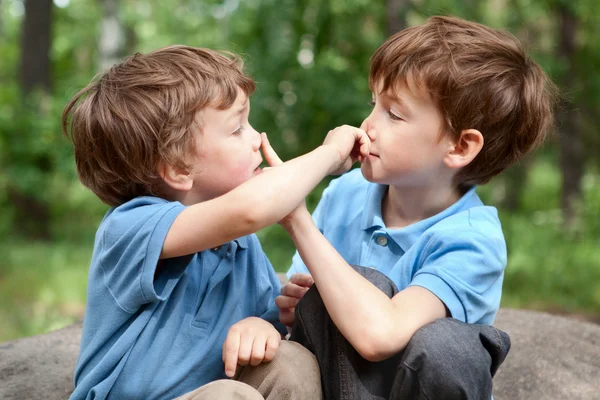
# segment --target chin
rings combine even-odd
[[[373,178],[374,178],[373,170],[372,166],[367,164],[368,163],[365,163],[361,164],[361,172],[363,176],[367,181],[374,182]]]
[[[370,165],[363,163],[361,166],[361,172],[364,178],[368,181],[372,183],[383,184],[388,184],[386,181],[385,177],[377,174],[377,172],[373,169],[372,165]]]

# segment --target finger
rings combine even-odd
[[[238,357],[237,362],[238,364],[243,366],[248,365],[252,352],[254,340],[254,335],[242,335],[240,341]]]
[[[262,132],[261,135],[262,142],[261,143],[261,148],[266,161],[270,166],[274,166],[282,164],[283,162],[279,157],[272,147],[267,137],[266,133]]]
[[[265,352],[267,339],[267,335],[263,337],[257,337],[254,339],[251,351],[251,355],[248,363],[252,366],[256,366],[260,364],[263,360],[265,356]]]
[[[299,301],[299,299],[294,297],[286,296],[280,296],[276,297],[275,302],[276,306],[280,309],[285,309],[294,308],[297,304]]]
[[[281,338],[278,334],[276,335],[270,335],[267,340],[263,359],[263,362],[267,362],[272,360],[275,356],[277,352],[281,339]]]
[[[295,313],[295,308],[290,308],[288,309],[280,309],[279,314],[279,318],[280,322],[286,326],[290,326],[289,327],[293,326],[294,320],[295,322],[295,318],[294,311]]]
[[[359,153],[358,155],[359,161],[363,162],[369,154],[370,150],[371,141],[369,137],[365,132],[361,130],[361,134],[359,138]]]
[[[293,297],[297,299],[301,299],[305,294],[308,290],[309,288],[296,285],[292,283],[287,283],[281,290],[281,295],[284,296]]]
[[[223,359],[225,366],[225,374],[230,378],[234,376],[236,371],[238,360],[238,354],[240,342],[240,334],[236,331],[230,331],[227,337],[223,346]]]
[[[312,286],[314,284],[314,280],[311,275],[307,274],[293,274],[290,278],[290,282],[295,284],[299,286],[308,287]]]

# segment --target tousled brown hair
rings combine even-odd
[[[403,30],[390,37],[372,56],[369,83],[372,90],[393,91],[410,79],[427,90],[442,112],[446,120],[445,131],[457,138],[464,129],[478,129],[484,138],[483,148],[474,160],[455,175],[455,183],[461,187],[485,183],[511,165],[517,162],[528,152],[543,142],[553,125],[553,109],[557,96],[557,90],[537,63],[531,60],[515,37],[506,32],[457,18],[456,17],[430,17],[424,24]]]
[[[224,110],[234,104],[239,88],[249,95],[255,90],[255,82],[244,74],[241,60],[233,54],[177,45],[164,48],[145,54],[135,54],[96,77],[67,104],[62,115],[63,132],[73,141],[77,169],[80,180],[108,205],[115,206],[141,195],[159,194],[162,181],[158,173],[159,164],[163,163],[186,170],[190,169],[189,161],[194,144],[194,130],[199,129],[196,117],[198,111],[208,106]]]

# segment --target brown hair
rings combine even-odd
[[[205,107],[210,106],[224,110],[234,104],[239,88],[249,95],[255,90],[255,82],[243,73],[241,60],[232,54],[178,45],[164,48],[145,54],[135,54],[96,77],[67,104],[62,115],[63,132],[73,141],[76,164],[80,180],[104,202],[112,206],[119,205],[137,196],[159,194],[162,181],[158,173],[159,164],[163,163],[188,170],[188,164],[194,144],[194,128],[198,128],[196,114]]]
[[[446,131],[457,138],[464,129],[478,129],[484,137],[484,146],[475,159],[456,174],[455,181],[461,187],[485,183],[512,164],[518,161],[528,152],[543,142],[547,132],[553,127],[553,109],[556,99],[556,88],[537,64],[530,59],[517,39],[508,33],[454,17],[431,17],[422,25],[406,29],[390,37],[372,56],[369,83],[372,90],[381,86],[383,92],[396,89],[398,84],[405,84],[409,76],[418,85],[423,85],[440,108],[446,120]]]

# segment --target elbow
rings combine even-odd
[[[396,353],[391,352],[386,349],[384,343],[379,342],[362,343],[356,350],[365,360],[372,362],[377,362],[386,360]]]
[[[373,331],[363,335],[362,338],[358,339],[356,347],[354,346],[358,353],[366,360],[372,362],[377,362],[385,360],[403,350],[406,345],[404,342],[399,342],[399,336],[381,331],[377,332]]]

